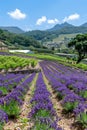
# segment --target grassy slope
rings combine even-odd
[[[78,34],[77,33],[73,34],[64,34],[58,35],[60,36],[52,40],[55,42],[61,41],[64,40],[65,36],[67,38],[72,38],[76,36]]]
[[[73,34],[62,34],[57,37],[54,39],[53,38],[53,42],[57,42],[56,43],[64,40],[64,38],[70,39],[75,37],[77,34],[77,33]],[[61,45],[61,48],[64,49],[66,48],[66,44],[65,43]]]
[[[67,66],[73,67],[79,69],[77,68],[82,69],[86,71],[87,71],[87,64],[82,63],[76,64],[75,65],[75,61],[71,60],[68,60],[64,57],[57,56],[55,55],[41,54],[30,54],[30,55],[38,58],[44,60],[50,60],[57,61]]]

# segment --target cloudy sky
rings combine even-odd
[[[40,29],[42,30],[50,28],[59,23],[60,24],[64,22],[66,22],[70,23],[74,25],[80,25],[86,22],[87,22],[87,0],[0,0],[0,26],[17,26],[24,30],[33,30]]]

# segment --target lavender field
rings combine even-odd
[[[87,126],[87,76],[87,72],[77,69],[66,66],[55,61],[43,60],[38,61],[38,65],[41,70],[41,72],[36,73],[34,72],[30,74],[28,73],[24,74],[20,73],[15,74],[13,73],[1,73],[0,76],[0,130],[86,130]]]
[[[1,0],[0,3],[0,130],[87,130],[87,12],[87,0],[23,0],[7,0],[5,3],[5,0]]]

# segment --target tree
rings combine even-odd
[[[41,48],[41,43],[35,40],[34,38],[20,34],[14,34],[7,31],[3,30],[0,29],[0,40],[5,43],[5,44],[9,46],[9,45],[12,46],[10,45],[14,46],[12,45],[17,46],[21,46],[19,47],[23,46],[21,47],[27,47],[32,46],[36,48]],[[14,44],[16,43],[19,45]]]
[[[52,49],[53,52],[55,49],[54,45],[51,49]]]
[[[83,59],[84,59],[87,52],[87,34],[79,34],[68,43],[68,47],[74,46],[75,49],[78,53],[78,58],[77,63],[78,63]]]

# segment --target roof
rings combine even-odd
[[[31,51],[29,50],[9,50],[9,52],[18,52],[29,53]]]
[[[1,40],[0,42],[0,47],[7,47],[7,45],[5,45]]]

